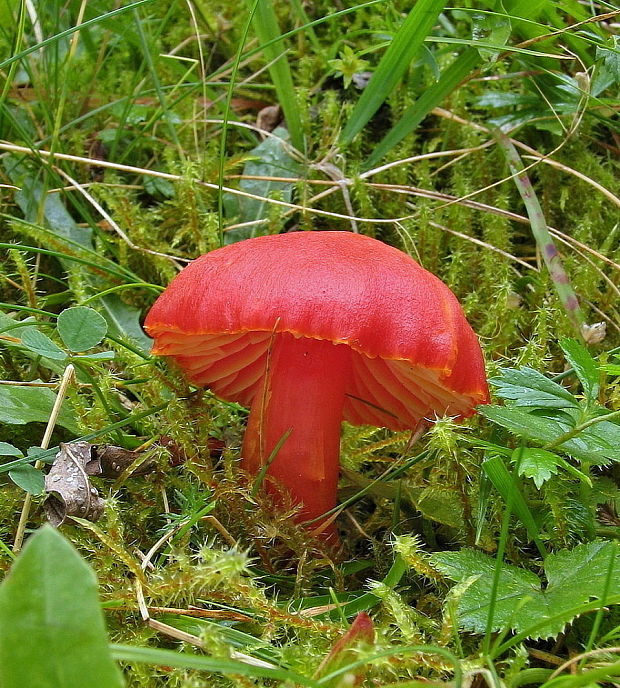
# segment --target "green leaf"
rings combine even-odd
[[[597,96],[606,89],[612,86],[620,83],[620,37],[611,35],[603,46],[597,46],[596,51],[596,67],[592,84],[592,95]]]
[[[174,198],[175,194],[175,188],[169,180],[151,176],[143,175],[143,183],[145,191],[151,196],[158,199],[167,199]]]
[[[570,622],[579,615],[579,606],[602,596],[609,581],[608,598],[620,595],[620,552],[617,543],[598,541],[579,545],[572,550],[563,550],[548,556],[543,563],[547,584],[543,590],[543,581],[530,571],[502,563],[492,631],[509,629],[519,632],[527,632],[531,638],[545,638],[555,636]],[[445,576],[458,583],[470,582],[458,600],[459,623],[463,629],[479,633],[485,633],[496,559],[472,549],[458,552],[443,552],[431,555],[431,563]],[[615,559],[611,580],[607,580],[611,556]]]
[[[511,459],[514,463],[518,462],[518,474],[533,479],[535,484],[538,489],[548,480],[559,472],[559,465],[563,462],[562,458],[551,452],[542,449],[532,448],[519,448],[514,451]]]
[[[472,36],[473,40],[498,46],[504,46],[507,42],[511,33],[511,23],[509,18],[500,14],[485,13],[473,15]],[[481,57],[489,61],[495,60],[499,54],[499,50],[493,50],[486,48],[478,48]],[[495,9],[505,14],[505,10],[501,2],[497,2]]]
[[[67,348],[74,352],[84,351],[94,347],[101,342],[107,333],[108,327],[105,318],[93,309],[85,306],[77,306],[63,310],[59,315],[57,321],[57,327],[59,334]]]
[[[148,353],[152,346],[152,340],[144,332],[140,324],[141,312],[138,308],[129,305],[124,302],[115,294],[109,294],[99,300],[104,309],[104,315],[109,327],[110,334],[122,337],[126,337],[130,340],[143,351]]]
[[[41,388],[6,385],[1,385],[0,390],[0,422],[11,424],[24,424],[32,422],[48,422],[57,395],[48,388]],[[72,412],[64,404],[57,419],[57,424],[77,435],[79,430]]]
[[[512,400],[516,406],[522,406],[542,408],[561,408],[578,407],[578,402],[572,394],[565,388],[549,379],[539,372],[528,367],[524,367],[517,369],[503,369],[498,377],[492,378],[488,381],[496,388],[496,395],[502,398]]]
[[[600,387],[599,380],[599,371],[598,364],[585,347],[575,340],[566,338],[560,341],[560,345],[564,353],[567,360],[574,370],[576,375],[582,384],[586,399],[590,402],[596,401],[598,397]]]
[[[47,189],[41,181],[33,175],[29,167],[14,157],[7,157],[4,162],[8,175],[13,182],[20,187],[20,191],[15,194],[15,199],[28,222],[37,223],[41,221],[41,211],[46,224],[58,237],[68,239],[80,245],[88,248],[92,247],[92,230],[88,227],[79,227],[65,207],[60,194],[48,194]]]
[[[297,177],[299,173],[299,166],[288,153],[286,142],[289,138],[287,130],[278,126],[273,132],[274,136],[267,138],[250,151],[249,155],[254,158],[245,164],[243,174],[249,177]],[[260,200],[225,194],[224,200],[228,210],[237,215],[237,222],[248,222],[268,218],[269,204]],[[284,182],[248,178],[240,180],[239,189],[263,198],[270,198],[277,194],[279,199],[287,202],[291,200],[295,184],[291,182]],[[227,244],[267,233],[265,225],[256,224],[250,226],[225,232],[224,239]]]
[[[491,406],[480,407],[479,411],[483,416],[514,433],[529,440],[536,440],[543,443],[551,443],[569,429],[567,425],[563,424],[545,417],[536,416],[519,408],[490,405]]]
[[[418,0],[395,35],[353,111],[341,135],[341,143],[346,144],[350,143],[356,134],[365,126],[401,79],[435,23],[445,4],[445,0]]]
[[[43,357],[55,360],[63,360],[67,358],[67,354],[61,349],[48,337],[32,326],[23,330],[21,334],[21,342],[23,346],[32,352]]]
[[[9,471],[9,477],[14,483],[25,491],[33,495],[41,495],[44,491],[44,476],[41,470],[35,469],[32,465],[26,464]]]
[[[0,456],[22,456],[23,454],[19,449],[10,444],[6,442],[0,442]]]
[[[554,417],[543,416],[514,407],[491,406],[479,407],[480,414],[520,437],[538,442],[544,445],[552,444],[567,432],[572,430],[579,421],[582,412],[580,408],[557,411]],[[603,465],[611,461],[620,461],[620,425],[603,420],[583,430],[574,437],[553,448],[556,451],[560,451],[580,459],[584,459],[597,465]]]
[[[97,595],[97,581],[92,570],[69,543],[56,531],[49,526],[43,528],[30,538],[7,577],[0,587],[0,685],[4,688],[22,688],[29,686],[40,688],[83,688],[86,682],[90,688],[121,688],[124,684],[120,673],[112,658],[108,644],[104,621]]]

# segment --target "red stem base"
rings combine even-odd
[[[256,395],[252,405],[242,450],[242,468],[256,474],[269,458],[277,444],[290,429],[290,433],[266,472],[287,489],[296,503],[302,504],[297,521],[303,521],[315,519],[336,506],[340,445],[340,431],[345,392],[351,371],[351,349],[346,345],[336,345],[328,341],[295,337],[288,333],[276,335],[272,348],[263,385]],[[336,531],[333,525],[325,528],[323,537],[334,538]],[[311,529],[320,528],[320,521],[310,525]]]

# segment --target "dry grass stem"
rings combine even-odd
[[[53,407],[40,445],[43,450],[48,449],[52,434],[55,428],[68,387],[72,380],[75,372],[74,366],[70,363],[66,368],[60,382]],[[32,499],[31,493],[26,493],[17,529],[13,546],[13,552],[16,553],[20,551],[22,547],[26,526],[29,516]],[[35,461],[35,469],[40,470],[44,464],[40,461]]]

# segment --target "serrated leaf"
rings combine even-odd
[[[0,684],[4,688],[22,688],[29,686],[40,688],[83,688],[86,676],[89,688],[122,688],[124,681],[110,653],[103,617],[97,595],[97,581],[92,570],[69,543],[56,531],[50,527],[44,527],[29,539],[23,551],[0,587]]]
[[[533,638],[555,637],[565,626],[579,615],[578,606],[601,597],[605,590],[611,557],[616,558],[608,591],[609,598],[620,595],[620,552],[617,543],[598,541],[580,545],[572,550],[563,550],[545,558],[544,567],[547,585],[543,588],[543,581],[531,572],[508,564],[502,564],[492,626],[493,632],[507,629],[527,633]],[[458,604],[459,623],[463,629],[479,633],[485,632],[488,618],[492,584],[496,563],[494,558],[475,550],[463,550],[459,552],[442,552],[431,555],[431,563],[446,577],[458,583],[475,577],[461,595]]]
[[[32,466],[27,464],[9,471],[9,477],[16,485],[25,491],[33,495],[39,495],[43,493],[44,489],[44,476],[41,470],[37,470]]]
[[[19,425],[34,422],[48,422],[57,395],[48,388],[40,388],[6,385],[1,385],[0,390],[0,422]],[[57,420],[57,424],[77,435],[79,430],[72,412],[64,403]]]
[[[569,429],[566,423],[562,424],[558,421],[535,415],[519,408],[490,405],[479,408],[479,413],[494,422],[514,433],[529,440],[535,440],[545,443],[551,443]]]
[[[589,402],[595,401],[598,397],[600,387],[599,382],[599,371],[598,364],[585,347],[575,340],[566,338],[560,341],[560,345],[564,353],[567,360],[574,370],[576,375],[581,383],[586,397]]]
[[[21,457],[23,454],[19,449],[10,444],[6,442],[0,442],[0,456],[16,456]]]
[[[22,345],[32,352],[43,357],[55,360],[63,360],[67,358],[67,353],[61,349],[48,337],[32,326],[23,330],[21,334],[21,341]]]
[[[516,406],[524,406],[542,408],[561,408],[578,407],[578,402],[572,394],[565,388],[549,379],[539,372],[528,367],[524,367],[517,369],[503,369],[499,377],[491,378],[490,382],[496,389],[496,395],[502,398],[512,400]]]
[[[532,448],[519,448],[513,451],[512,462],[518,462],[518,475],[527,477],[533,479],[535,484],[538,489],[548,480],[559,472],[559,465],[563,460],[557,455],[553,453],[542,449]]]
[[[540,443],[544,445],[553,443],[563,434],[573,429],[581,413],[581,408],[558,410],[554,417],[545,416],[514,407],[487,406],[479,408],[479,413],[494,422],[520,437]],[[580,459],[584,459],[598,465],[603,465],[612,461],[620,461],[620,425],[603,420],[583,430],[577,435],[554,448],[555,451],[560,451]]]
[[[93,309],[85,306],[77,306],[63,310],[59,315],[57,321],[57,328],[60,336],[67,348],[74,352],[85,351],[92,348],[101,342],[106,335],[108,327],[105,318]]]

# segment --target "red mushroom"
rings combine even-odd
[[[281,483],[300,506],[299,520],[315,519],[336,506],[341,420],[405,431],[444,414],[465,418],[473,413],[476,405],[488,402],[488,391],[480,346],[457,300],[447,286],[401,251],[368,237],[346,232],[301,232],[255,238],[221,248],[198,258],[180,273],[153,305],[144,327],[155,340],[154,353],[173,357],[193,383],[209,387],[218,397],[250,407],[250,414],[242,450],[242,467],[256,474],[281,443],[267,473]]]

